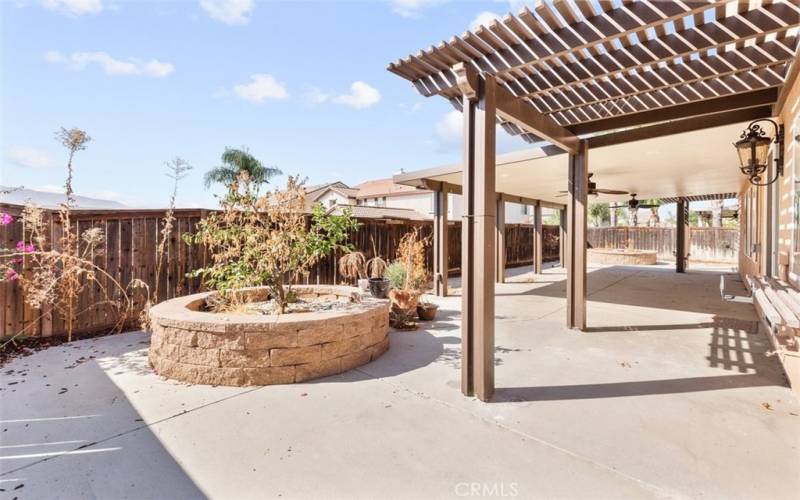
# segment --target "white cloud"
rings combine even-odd
[[[339,95],[332,100],[337,103],[347,105],[358,109],[367,108],[379,102],[381,98],[379,91],[366,83],[361,81],[357,81],[351,84],[351,92],[348,94]]]
[[[51,167],[55,165],[53,158],[47,152],[27,147],[16,147],[8,149],[7,158],[13,163],[19,166],[27,168],[44,168]]]
[[[327,93],[316,87],[311,87],[303,94],[303,100],[307,107],[311,107],[316,106],[322,104],[326,102],[330,99],[330,94]]]
[[[493,12],[487,11],[483,11],[478,14],[474,20],[470,23],[469,28],[471,31],[475,31],[479,26],[483,26],[487,27],[492,24],[493,21],[502,17],[498,14]]]
[[[42,0],[42,5],[46,8],[50,10],[73,16],[78,16],[86,14],[96,14],[102,11],[104,7],[102,1],[103,0]]]
[[[211,18],[229,25],[244,24],[249,23],[249,16],[253,11],[255,4],[253,0],[200,0],[200,5],[202,9],[206,11]]]
[[[255,74],[250,76],[250,82],[245,84],[241,84],[234,86],[234,92],[239,98],[253,102],[261,103],[266,99],[284,99],[289,96],[284,86],[280,83],[272,76],[268,74]]]
[[[448,143],[461,142],[463,130],[463,122],[462,113],[456,110],[452,110],[444,115],[435,125],[435,132],[438,139],[443,143]]]
[[[56,64],[65,64],[75,71],[79,71],[92,64],[97,64],[102,68],[105,74],[115,76],[146,76],[160,78],[167,76],[174,71],[174,65],[153,59],[146,61],[134,58],[123,60],[116,59],[105,52],[77,52],[67,55],[61,53],[57,51],[48,51],[45,57],[48,62]]]
[[[416,18],[420,16],[422,10],[447,2],[449,0],[390,0],[393,12],[403,17],[412,18]]]

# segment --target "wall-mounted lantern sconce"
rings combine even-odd
[[[744,175],[748,176],[751,184],[758,186],[766,186],[776,181],[778,177],[783,175],[783,137],[784,131],[783,126],[770,119],[763,119],[751,122],[746,130],[741,133],[740,140],[734,143],[740,160],[740,169]],[[776,143],[775,175],[772,179],[762,183],[761,181],[768,168],[768,158],[770,143]],[[774,137],[768,136],[766,131],[757,123],[766,122],[771,123],[774,129]]]

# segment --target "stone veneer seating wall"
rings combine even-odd
[[[367,363],[381,356],[389,348],[389,302],[363,296],[358,289],[349,287],[303,285],[293,287],[300,297],[314,296],[357,303],[346,310],[297,313],[278,315],[216,314],[199,310],[208,296],[217,292],[209,292],[171,299],[153,307],[150,312],[152,334],[149,355],[150,363],[158,374],[168,378],[195,384],[238,386],[282,384],[298,382],[340,373]],[[264,289],[250,289],[243,292],[264,295]]]
[[[588,262],[596,264],[645,265],[653,265],[657,264],[657,251],[626,249],[598,248],[587,249],[588,258]]]

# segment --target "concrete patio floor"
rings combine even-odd
[[[441,299],[440,320],[416,332],[392,332],[390,350],[379,360],[345,374],[298,385],[245,388],[186,386],[153,376],[146,362],[148,334],[136,332],[61,345],[15,361],[2,368],[0,486],[3,498],[300,498],[423,498],[473,496],[601,498],[797,498],[800,487],[800,405],[787,386],[778,361],[768,355],[769,341],[757,332],[752,305],[720,300],[720,270],[696,270],[685,275],[660,267],[602,267],[589,273],[589,333],[565,330],[563,269],[553,267],[538,277],[517,273],[497,289],[496,375],[498,389],[493,403],[483,403],[460,395],[459,297]],[[728,274],[726,292],[744,294],[735,274]]]

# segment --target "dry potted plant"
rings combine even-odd
[[[378,254],[375,243],[373,238],[372,243],[374,256],[366,262],[366,267],[369,277],[368,283],[370,292],[373,297],[383,299],[387,298],[388,293],[390,286],[389,280],[385,278],[385,274],[388,265],[386,261]]]
[[[426,281],[427,273],[425,266],[425,250],[426,240],[420,238],[418,228],[404,235],[400,241],[397,252],[397,260],[391,264],[387,270],[387,276],[393,285],[390,295],[393,310],[396,318],[395,327],[409,326],[408,318],[414,315],[423,288]]]
[[[416,309],[419,319],[423,321],[431,321],[435,320],[439,307],[439,305],[429,301],[421,299],[418,304]]]
[[[369,287],[369,282],[367,278],[367,261],[363,253],[358,251],[353,251],[345,254],[339,260],[339,272],[344,278],[356,281],[360,290],[367,291]]]

